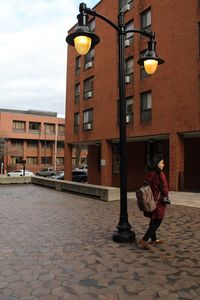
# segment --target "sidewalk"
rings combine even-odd
[[[143,216],[136,206],[136,202],[130,199],[128,203],[129,221],[136,235],[136,243],[119,244],[112,241],[112,236],[119,219],[119,201],[106,202],[57,191],[33,185],[20,185],[0,186],[0,192],[0,300],[161,300],[175,300],[200,299],[200,208],[177,205],[171,205],[167,207],[167,213],[159,232],[159,237],[165,240],[165,245],[154,246],[152,251],[143,250],[137,242],[142,236],[148,225],[148,219]],[[187,198],[180,194],[181,200],[176,193],[172,195],[182,201]]]
[[[171,199],[172,203],[172,205],[180,205],[184,206],[195,207],[200,208],[200,193],[182,192],[169,192],[169,198]],[[137,199],[135,198],[135,194],[134,192],[130,192],[129,194],[128,192],[128,198],[133,199]]]

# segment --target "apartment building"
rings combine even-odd
[[[1,151],[1,173],[7,174],[5,172],[23,168],[22,164],[18,163],[19,160],[26,160],[26,169],[30,170],[35,173],[45,167],[52,166],[58,170],[64,170],[64,151],[65,129],[65,123],[64,118],[58,118],[56,112],[52,112],[29,110],[25,111],[6,109],[0,109],[0,129]]]
[[[125,13],[126,29],[138,28],[156,32],[157,49],[158,53],[165,61],[152,76],[147,75],[144,69],[137,64],[138,59],[142,56],[146,48],[146,38],[132,33],[127,34],[125,43],[126,97],[127,161],[128,190],[135,190],[143,181],[143,172],[145,164],[157,153],[162,153],[166,163],[166,170],[171,190],[200,190],[200,184],[200,89],[200,4],[198,0],[188,1],[173,1],[137,0],[102,0],[97,3],[95,10],[104,15],[117,25],[118,15],[121,10]],[[110,186],[119,186],[119,105],[118,82],[118,50],[117,33],[113,28],[99,18],[89,18],[89,25],[91,30],[100,37],[100,43],[85,56],[79,56],[73,47],[68,47],[66,110],[66,128],[67,132],[65,152],[65,173],[68,180],[71,176],[71,162],[69,158],[74,144],[88,144],[88,183]],[[73,32],[73,27],[69,32]]]

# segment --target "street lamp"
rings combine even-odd
[[[117,31],[118,35],[119,59],[119,87],[120,117],[120,125],[119,129],[120,133],[119,141],[120,149],[120,211],[119,222],[117,226],[117,230],[113,234],[113,240],[117,242],[127,242],[135,240],[135,233],[131,230],[131,226],[128,221],[127,204],[127,173],[126,150],[126,101],[125,78],[125,37],[127,33],[138,33],[149,38],[147,49],[143,57],[139,59],[138,64],[144,66],[145,70],[148,74],[152,74],[156,71],[158,64],[163,64],[164,60],[157,56],[156,50],[155,33],[139,29],[125,30],[124,13],[120,12],[118,19],[118,25],[115,24],[109,19],[95,11],[87,7],[85,3],[81,3],[79,7],[78,23],[75,31],[67,36],[66,41],[69,45],[74,46],[79,54],[83,55],[87,54],[89,50],[97,45],[100,41],[99,37],[95,34],[89,31],[88,23],[89,15],[100,18],[101,19],[110,25]]]

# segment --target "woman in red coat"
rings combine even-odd
[[[147,242],[151,237],[151,244],[159,244],[163,243],[163,241],[157,238],[156,232],[162,222],[163,219],[165,214],[166,204],[170,204],[170,200],[168,198],[168,185],[166,177],[163,171],[164,165],[164,161],[161,155],[156,155],[153,160],[153,161],[147,168],[145,176],[144,181],[149,184],[152,190],[155,201],[157,202],[156,209],[149,215],[150,219],[149,227],[144,236],[139,242],[145,249],[150,250],[151,248]]]

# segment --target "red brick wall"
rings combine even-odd
[[[5,138],[9,140],[9,146],[6,152],[6,156],[4,160],[5,166],[6,171],[11,163],[11,156],[22,156],[24,160],[27,157],[39,157],[40,158],[45,155],[43,147],[39,152],[39,144],[37,148],[27,148],[27,142],[32,140],[40,142],[43,141],[51,141],[52,145],[51,149],[47,148],[46,151],[46,156],[51,157],[52,159],[52,166],[54,166],[55,149],[53,144],[56,138],[55,134],[45,134],[45,130],[44,123],[48,123],[64,125],[66,121],[62,118],[55,117],[42,115],[24,114],[19,111],[19,113],[14,113],[10,112],[0,111],[0,138]],[[24,121],[26,122],[26,128],[25,132],[18,132],[13,130],[13,120]],[[41,122],[41,134],[37,133],[33,133],[29,132],[29,122]],[[35,173],[43,167],[45,166],[40,163],[36,164],[27,164],[26,168],[34,172]],[[12,142],[16,139],[22,141],[22,146],[20,149],[12,146],[11,140]],[[57,157],[64,157],[64,149],[58,147],[57,152]],[[65,136],[58,133],[57,140],[60,141],[64,141]],[[57,165],[57,169],[64,169],[64,165]],[[19,169],[23,166],[21,165],[17,165],[13,167]]]
[[[171,1],[138,0],[134,2],[134,8],[125,14],[126,23],[133,18],[135,27],[140,29],[140,14],[146,9],[151,7],[152,19],[152,30],[156,32],[157,49],[158,55],[165,59],[165,64],[160,66],[155,74],[143,80],[140,77],[140,68],[137,64],[141,51],[146,48],[146,38],[141,38],[138,33],[134,35],[134,45],[125,49],[126,57],[134,56],[134,83],[126,85],[126,96],[134,96],[134,123],[127,128],[127,134],[128,140],[134,137],[143,137],[147,140],[154,136],[166,135],[165,156],[169,164],[169,179],[171,187],[175,190],[179,187],[178,177],[184,166],[184,148],[176,143],[169,147],[176,134],[195,131],[200,131],[199,75],[200,68],[199,55],[199,41],[198,22],[200,22],[200,11],[197,1],[174,1],[172,6]],[[95,33],[99,35],[101,41],[95,48],[94,67],[89,70],[83,70],[83,56],[80,76],[75,76],[75,51],[72,47],[68,47],[67,86],[67,139],[67,143],[86,142],[94,143],[103,139],[114,140],[120,136],[117,124],[118,77],[117,73],[118,63],[117,35],[114,29],[100,19],[96,18],[96,28]],[[80,112],[80,125],[82,122],[82,111],[88,108],[94,108],[94,119],[93,130],[87,133],[82,131],[82,124],[78,136],[73,134],[73,117],[75,112]],[[128,178],[128,188],[135,188],[141,179],[140,166],[144,158],[143,147],[140,142],[135,149],[130,146],[129,151],[133,151],[138,160],[135,164],[129,160],[128,170],[135,183],[131,183],[132,179]],[[152,119],[150,123],[144,124],[140,122],[140,93],[150,90],[152,94]],[[118,1],[107,0],[99,3],[95,9],[117,24]],[[83,85],[83,80],[94,75],[94,97],[87,101],[82,101]],[[79,105],[74,105],[74,86],[78,81],[81,85],[81,100]],[[118,184],[118,176],[113,175],[112,181],[114,186]]]

